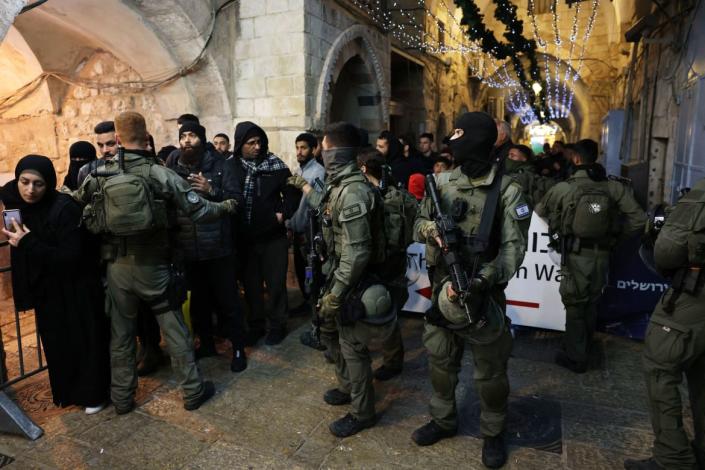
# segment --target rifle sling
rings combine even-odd
[[[488,248],[490,244],[490,238],[497,211],[501,187],[502,175],[500,171],[496,172],[495,177],[490,186],[481,218],[479,229],[477,233],[474,237],[473,246],[473,250],[476,255],[485,252]]]

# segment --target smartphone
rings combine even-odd
[[[21,214],[19,209],[11,209],[7,210],[3,210],[3,220],[5,228],[10,231],[14,231],[14,226],[12,222],[14,219],[20,227],[22,225],[22,221]]]

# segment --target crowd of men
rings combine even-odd
[[[332,123],[319,135],[305,131],[292,142],[299,167],[293,172],[269,149],[266,131],[250,121],[237,124],[232,143],[226,133],[215,134],[211,144],[196,115],[179,117],[179,147],[156,150],[140,114],[128,112],[95,127],[99,158],[89,142],[74,143],[70,151],[71,164],[64,184],[84,207],[84,222],[90,231],[101,234],[111,321],[112,400],[118,414],[133,410],[137,376],[151,373],[162,364],[161,338],[168,343],[172,366],[184,389],[184,407],[194,410],[214,395],[214,385],[201,377],[196,359],[217,354],[213,335],[227,336],[232,343],[231,371],[242,372],[247,366],[245,346],[280,344],[286,336],[288,315],[312,312],[311,327],[299,341],[322,352],[335,368],[338,383],[322,397],[331,406],[350,405],[349,412],[328,427],[335,436],[348,437],[376,424],[374,380],[389,380],[402,373],[404,350],[397,315],[406,300],[406,247],[413,241],[424,243],[433,296],[423,335],[433,388],[429,422],[412,433],[412,440],[423,447],[457,434],[458,422],[455,394],[464,348],[469,344],[474,365],[473,377],[480,401],[480,427],[484,440],[481,460],[488,468],[500,468],[508,459],[504,437],[509,389],[507,369],[512,343],[503,290],[523,262],[532,210],[548,220],[555,250],[561,253],[562,274],[560,292],[567,311],[564,346],[556,355],[556,363],[576,373],[586,373],[598,299],[605,285],[609,255],[621,241],[643,230],[646,217],[626,182],[609,176],[598,162],[597,144],[589,139],[566,145],[558,141],[537,157],[529,147],[512,143],[510,125],[477,111],[460,116],[439,154],[433,151],[434,135],[422,133],[416,149],[412,140],[383,131],[371,146],[366,132],[348,123]],[[627,462],[628,468],[694,468],[705,463],[705,355],[703,319],[694,319],[693,307],[702,301],[702,276],[691,290],[677,290],[670,316],[660,315],[647,336],[647,376],[656,441],[653,460]],[[704,263],[690,258],[705,253],[702,236],[691,251],[690,232],[704,229],[702,188],[687,200],[701,212],[678,225],[680,238],[657,239],[656,260],[671,273]],[[678,384],[684,371],[688,373],[696,432],[692,448],[683,427]],[[305,304],[291,310],[287,303],[286,274],[290,245]],[[190,293],[190,318],[199,343],[195,351],[181,312],[187,288]],[[383,342],[384,365],[372,372],[369,345],[375,337]],[[675,260],[658,254],[683,241],[688,249]],[[246,310],[240,307],[238,283],[243,287]],[[690,353],[673,356],[676,345]]]

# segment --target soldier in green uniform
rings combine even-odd
[[[387,184],[384,172],[385,160],[381,153],[375,149],[370,148],[362,151],[357,158],[358,165],[369,182],[380,191],[384,202],[386,245],[385,262],[377,273],[389,289],[396,307],[401,311],[408,298],[408,291],[406,275],[407,265],[407,248],[413,241],[413,226],[418,209],[418,205],[415,198],[408,191]],[[383,381],[388,380],[400,374],[402,370],[404,354],[403,342],[399,326],[397,321],[395,331],[382,346],[383,354],[383,365],[374,371],[375,379]]]
[[[330,405],[352,404],[350,413],[330,424],[329,429],[336,437],[347,437],[375,424],[375,414],[373,380],[368,344],[374,337],[386,341],[396,329],[396,316],[389,293],[372,275],[376,271],[373,265],[384,261],[385,238],[383,228],[383,205],[380,197],[357,167],[356,160],[359,144],[359,133],[356,127],[346,122],[329,125],[324,134],[322,155],[327,175],[327,189],[322,201],[322,228],[328,257],[322,269],[327,279],[326,288],[319,303],[319,315],[325,318],[335,318],[339,335],[340,353],[336,359],[337,387],[326,392],[323,400]]]
[[[441,210],[457,223],[458,254],[462,269],[470,280],[472,298],[476,305],[476,313],[486,319],[484,327],[480,322],[468,323],[465,310],[459,305],[458,296],[447,281],[449,268],[444,257],[435,257],[433,278],[433,306],[427,314],[423,341],[429,353],[429,364],[433,393],[430,405],[431,421],[415,431],[411,438],[419,445],[430,445],[456,434],[458,423],[455,393],[465,342],[470,343],[474,365],[473,375],[481,406],[480,426],[484,441],[482,455],[483,463],[490,468],[502,467],[507,457],[503,436],[509,391],[507,365],[512,346],[508,320],[505,316],[506,301],[503,290],[523,261],[531,212],[519,185],[509,177],[499,176],[497,162],[490,157],[497,135],[495,121],[487,113],[473,112],[459,116],[450,144],[457,167],[453,170],[448,181],[438,185]],[[433,218],[438,216],[427,192],[415,225],[415,232],[419,242],[442,245],[438,227]],[[488,248],[479,253],[474,247],[475,239],[481,231],[487,231],[486,236],[491,242]],[[496,211],[482,223],[482,214],[492,212],[492,205]]]
[[[701,179],[677,204],[669,215],[655,242],[654,259],[657,270],[671,280],[671,287],[656,307],[647,330],[643,359],[652,425],[655,436],[652,458],[640,461],[627,460],[624,467],[628,470],[655,470],[659,469],[690,470],[705,469],[705,295],[703,270],[705,266],[705,179]],[[694,439],[691,445],[684,427],[680,386],[686,375],[694,427]]]
[[[555,180],[538,174],[537,173],[534,163],[535,158],[533,152],[528,146],[517,144],[512,144],[509,149],[505,163],[505,174],[515,179],[523,189],[526,200],[532,207],[541,200],[548,190],[555,184]]]
[[[74,196],[85,207],[83,216],[88,230],[103,234],[102,255],[107,264],[107,308],[111,321],[111,397],[118,415],[132,411],[137,383],[135,334],[137,309],[141,300],[149,305],[158,322],[169,349],[172,366],[183,389],[185,410],[195,410],[216,392],[212,382],[203,380],[195,362],[192,342],[182,315],[179,295],[174,295],[174,279],[170,266],[172,258],[170,237],[168,231],[168,206],[186,213],[195,222],[204,222],[233,213],[238,205],[232,200],[216,203],[204,200],[176,173],[158,164],[147,150],[148,136],[143,116],[134,112],[124,112],[115,119],[116,135],[124,151],[123,165],[114,160],[105,164],[103,176],[96,174],[88,176]]]
[[[620,182],[608,179],[603,167],[597,163],[596,143],[585,140],[575,144],[572,162],[576,169],[574,175],[567,180],[552,187],[535,209],[540,216],[548,219],[550,232],[561,239],[558,248],[562,255],[560,294],[566,310],[566,328],[563,350],[557,352],[555,360],[557,364],[577,373],[587,372],[589,347],[595,327],[597,303],[606,284],[611,250],[621,241],[639,232],[644,227],[645,215],[629,188]]]

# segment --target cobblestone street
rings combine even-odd
[[[140,380],[137,411],[118,417],[112,408],[90,417],[77,408],[61,410],[52,406],[45,372],[14,387],[20,404],[45,429],[45,435],[35,442],[5,434],[0,437],[0,453],[15,460],[7,468],[140,468],[145,469],[272,468],[483,468],[480,461],[481,440],[477,438],[476,417],[478,413],[470,384],[471,360],[466,351],[458,398],[462,416],[461,435],[428,448],[417,447],[409,438],[413,430],[428,419],[427,404],[431,389],[428,378],[426,353],[421,343],[422,320],[406,317],[402,324],[407,353],[403,375],[386,383],[375,383],[380,424],[348,439],[335,439],[326,426],[347,411],[325,405],[321,395],[334,384],[334,371],[321,354],[299,344],[298,336],[307,326],[303,319],[291,323],[292,331],[281,346],[250,348],[249,368],[238,376],[230,372],[228,342],[218,343],[221,356],[200,361],[203,374],[216,382],[217,395],[196,412],[186,412],[166,366],[156,376]],[[624,456],[647,456],[652,441],[640,364],[640,343],[599,334],[593,371],[578,377],[548,362],[558,335],[524,330],[518,336],[510,366],[511,394],[509,428],[510,457],[507,469],[551,469],[555,468],[596,469],[621,468]],[[382,360],[375,354],[375,367]]]

